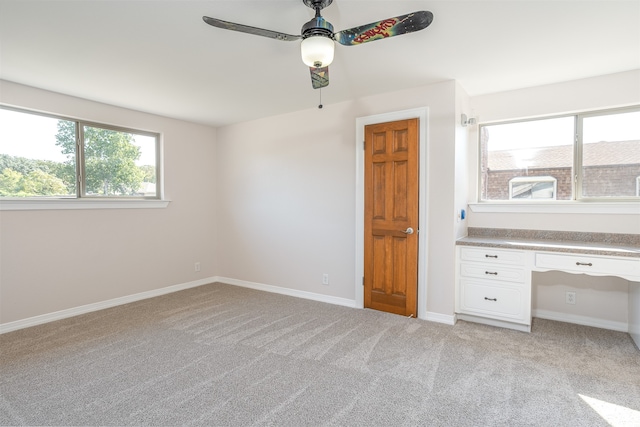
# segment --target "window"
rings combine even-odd
[[[555,200],[556,198],[557,186],[557,181],[555,178],[548,176],[534,176],[532,177],[517,177],[510,180],[509,185],[509,195],[510,199],[532,199]]]
[[[481,201],[564,200],[639,200],[637,178],[640,174],[640,107],[504,123],[480,125],[480,197]]]
[[[584,116],[581,122],[582,126],[579,130],[582,142],[581,146],[582,158],[579,176],[578,197],[589,198],[619,198],[637,196],[635,189],[635,179],[640,173],[640,110]]]
[[[159,134],[115,127],[1,107],[0,112],[0,199],[74,199],[79,198],[92,199],[160,199],[158,166],[159,152]]]

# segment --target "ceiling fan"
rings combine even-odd
[[[332,24],[327,21],[321,16],[320,11],[331,4],[334,0],[302,0],[305,5],[315,10],[315,17],[303,25],[300,35],[292,35],[283,33],[230,22],[214,18],[203,16],[204,22],[215,27],[252,34],[284,41],[292,41],[302,39],[301,46],[301,53],[303,62],[310,67],[312,86],[316,89],[328,86],[329,82],[328,67],[333,60],[334,52],[334,41],[346,46],[353,46],[376,40],[409,33],[421,30],[430,25],[433,19],[433,14],[428,11],[419,11],[386,19],[334,33]]]

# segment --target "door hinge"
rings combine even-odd
[[[362,280],[362,285],[364,288],[365,284],[365,278],[363,275]]]
[[[363,150],[366,150],[366,140],[363,140]]]

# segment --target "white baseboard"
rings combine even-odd
[[[223,277],[215,276],[198,280],[117,298],[32,317],[8,323],[0,324],[0,334],[6,333],[25,328],[84,314],[129,303],[159,296],[216,282],[263,291],[348,307],[356,308],[356,300],[331,296],[277,286],[258,283]],[[451,325],[455,325],[455,316],[446,315],[432,312],[427,312],[424,320]]]
[[[456,321],[456,319],[454,315],[448,315],[432,312],[427,312],[425,317],[424,320],[440,323],[450,325],[455,325]]]
[[[527,325],[494,319],[486,318],[484,317],[465,314],[460,314],[460,313],[456,315],[456,319],[466,321],[488,325],[497,327],[506,328],[523,332],[531,333],[531,325]]]
[[[215,276],[194,281],[153,290],[99,302],[41,315],[36,316],[8,323],[0,324],[0,334],[59,320],[104,309],[175,292],[215,282],[217,278]]]
[[[322,302],[354,308],[356,307],[355,300],[331,296],[277,286],[258,283],[223,277],[217,277],[215,281],[227,284],[242,287],[269,292],[275,293]]]
[[[535,309],[532,312],[532,317],[582,325],[623,332],[628,332],[628,323],[624,322],[619,322],[584,316],[575,315],[559,312],[545,310]]]

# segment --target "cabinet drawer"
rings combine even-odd
[[[526,313],[527,311],[525,306],[529,301],[525,294],[525,287],[512,287],[478,281],[471,281],[461,280],[460,297],[460,311],[463,313],[481,315],[486,317],[506,319],[512,321],[518,321],[521,323],[528,323]]]
[[[470,277],[501,281],[521,283],[525,283],[525,271],[522,269],[509,268],[495,264],[493,265],[485,263],[480,264],[464,263],[460,263],[460,275],[463,277]]]
[[[491,264],[503,264],[523,266],[525,263],[525,255],[524,251],[513,251],[490,248],[468,247],[460,247],[460,257],[462,261],[473,261]]]
[[[611,258],[576,255],[566,255],[542,253],[536,253],[535,258],[535,266],[540,268],[576,272],[588,274],[615,275],[631,275],[640,276],[640,259],[629,259]]]

